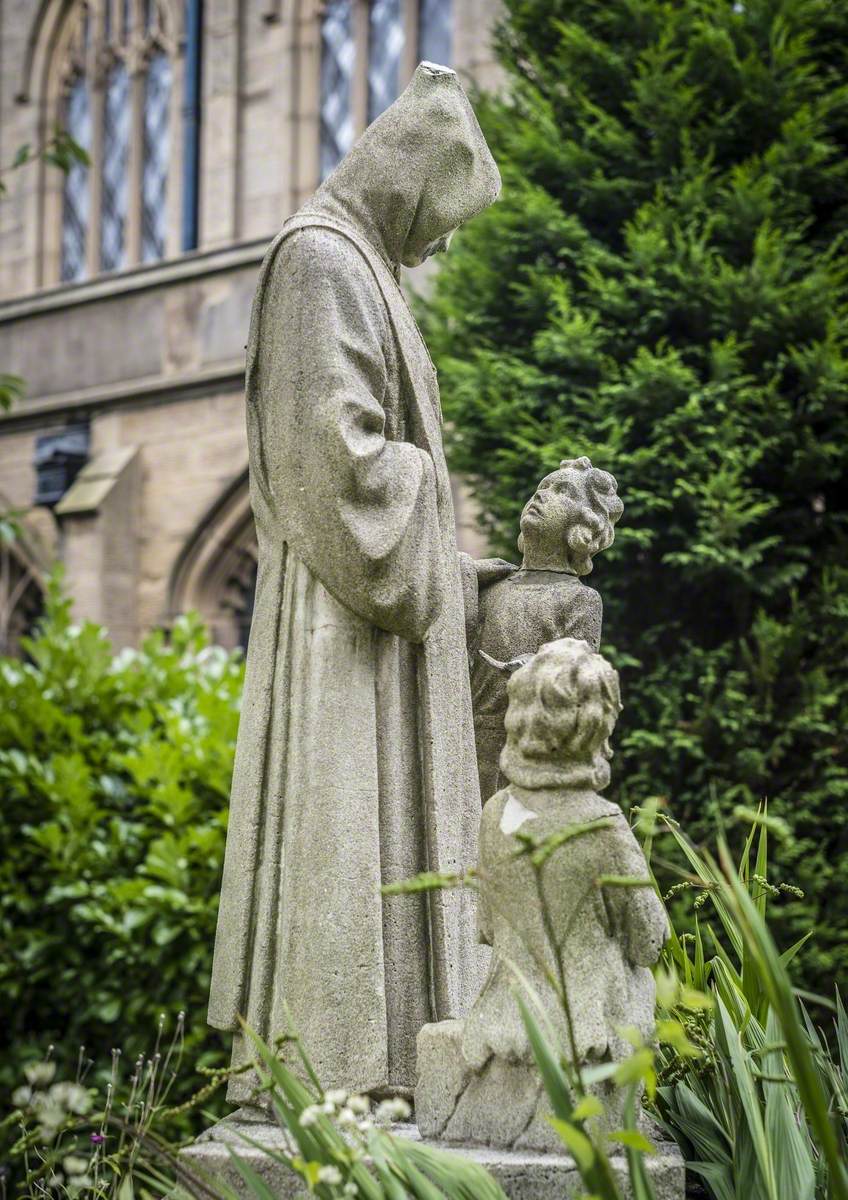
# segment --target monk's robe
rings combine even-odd
[[[422,65],[401,97],[375,122],[307,205],[283,227],[263,262],[252,315],[246,381],[251,499],[258,533],[259,571],[235,767],[209,1013],[212,1026],[235,1031],[234,1060],[250,1053],[238,1028],[239,1015],[268,1042],[296,1029],[325,1087],[404,1092],[415,1086],[415,1036],[423,1023],[464,1013],[475,996],[483,950],[476,946],[473,896],[462,889],[383,899],[379,887],[426,869],[460,871],[475,864],[480,811],[451,488],[443,451],[437,380],[424,343],[398,285],[399,263],[419,263],[434,244],[496,198],[500,177],[455,74]],[[252,1081],[239,1076],[231,1082],[230,1099],[247,1099]]]

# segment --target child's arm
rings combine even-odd
[[[601,638],[603,611],[603,603],[599,592],[585,584],[578,589],[570,588],[566,591],[562,588],[563,602],[557,621],[556,637],[572,637],[588,642],[594,652],[598,652]]]
[[[606,885],[604,889],[605,905],[618,935],[621,939],[626,958],[632,965],[650,967],[656,962],[668,935],[668,924],[665,909],[651,882],[642,887]],[[611,872],[622,877],[649,880],[650,876],[644,855],[622,814],[612,835],[614,839],[614,852],[611,858],[615,864]]]
[[[495,558],[491,559],[474,560],[467,553],[459,552],[460,575],[463,594],[465,618],[466,643],[469,655],[474,655],[479,641],[479,593],[481,589],[513,573],[518,568],[504,560]]]

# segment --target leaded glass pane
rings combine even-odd
[[[331,172],[352,146],[354,133],[351,93],[354,58],[354,46],[350,0],[331,0],[325,5],[322,23],[320,127],[320,170],[322,180]]]
[[[145,86],[143,140],[141,254],[143,262],[162,258],[165,252],[166,222],[166,193],[169,158],[169,127],[171,84],[171,64],[166,53],[159,51],[150,59]]]
[[[100,263],[102,270],[112,270],[122,267],[126,260],[125,230],[128,198],[128,157],[130,122],[129,79],[125,66],[118,62],[111,70],[106,88],[104,108],[101,214]]]
[[[401,55],[403,51],[404,37],[401,0],[374,0],[370,8],[369,25],[368,104],[368,119],[369,123],[382,113],[398,96]]]
[[[72,281],[84,278],[86,271],[86,240],[89,217],[89,169],[84,164],[74,161],[64,177],[61,256],[61,277],[63,281]],[[83,148],[88,149],[90,145],[91,121],[89,91],[84,77],[80,76],[73,83],[67,97],[64,123],[68,133]]]
[[[440,65],[450,65],[452,57],[452,0],[420,0],[419,11],[419,58]]]

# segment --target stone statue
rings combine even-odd
[[[519,972],[530,982],[554,1028],[562,1052],[573,1062],[591,1064],[620,1061],[633,1051],[619,1030],[635,1026],[647,1039],[654,1028],[654,984],[651,971],[667,934],[666,912],[653,887],[598,886],[602,874],[648,879],[645,858],[619,807],[597,795],[609,782],[610,739],[620,708],[617,673],[587,642],[566,638],[546,645],[511,677],[502,766],[508,784],[485,804],[480,830],[480,935],[494,949],[490,974],[467,1019],[427,1026],[419,1035],[419,1085],[416,1092],[416,1115],[422,1135],[506,1147],[561,1150],[557,1137],[543,1117],[549,1110],[515,998]],[[556,973],[554,950],[545,932],[534,870],[515,835],[530,834],[535,843],[572,826],[596,821],[598,828],[563,844],[552,853],[542,871],[542,893],[557,943],[573,1025],[571,1032],[540,962]],[[601,1084],[608,1120],[620,1124],[620,1094]]]
[[[414,1085],[416,1036],[423,1023],[465,1012],[479,983],[481,948],[475,945],[474,898],[458,891],[381,900],[380,886],[428,869],[464,870],[476,859],[479,810],[460,572],[435,370],[398,284],[400,265],[415,266],[446,245],[452,232],[495,200],[501,180],[473,112],[454,71],[422,62],[402,96],[369,127],[345,159],[273,241],[262,265],[251,319],[246,380],[251,499],[258,532],[259,571],[237,751],[209,1011],[211,1025],[235,1033],[234,1061],[251,1057],[238,1030],[238,1015],[270,1042],[290,1029],[289,1013],[324,1085],[374,1093],[409,1093]],[[249,1099],[252,1081],[238,1076],[229,1088],[231,1100]]]
[[[602,622],[601,594],[580,580],[592,570],[592,557],[612,544],[615,525],[624,510],[613,475],[593,467],[587,457],[563,461],[557,470],[543,478],[521,514],[518,547],[523,556],[520,569],[502,560],[463,561],[466,594],[471,593],[469,643],[476,750],[482,801],[486,801],[505,782],[498,766],[505,741],[504,719],[507,708],[507,681],[510,665],[519,665],[548,641],[567,636],[585,640],[595,650],[599,650]]]

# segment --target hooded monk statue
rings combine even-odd
[[[462,592],[435,370],[398,284],[400,264],[413,268],[447,244],[451,232],[496,200],[499,174],[455,72],[423,62],[400,98],[369,127],[344,160],[273,241],[262,265],[251,318],[246,383],[251,499],[258,533],[259,571],[236,759],[209,1012],[210,1024],[235,1033],[234,1062],[249,1058],[237,1018],[271,1042],[293,1028],[300,1035],[324,1086],[410,1095],[415,1082],[416,1034],[424,1024],[463,1014],[477,993],[481,965],[472,898],[465,889],[383,899],[380,886],[428,870],[463,870],[476,862],[480,810],[465,642]],[[251,1078],[237,1075],[229,1087],[231,1100],[249,1099]]]

